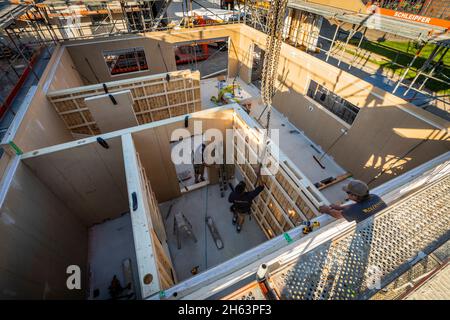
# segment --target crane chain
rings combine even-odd
[[[259,168],[257,176],[257,181],[260,177],[262,164],[267,152],[267,143],[270,136],[270,130],[269,132],[271,113],[272,99],[276,91],[275,85],[277,78],[278,65],[282,42],[283,41],[282,37],[284,25],[284,19],[288,0],[272,0],[269,9],[267,19],[267,29],[266,48],[262,71],[261,92],[262,101],[267,110],[266,119],[266,128],[263,141],[263,148],[259,163]]]

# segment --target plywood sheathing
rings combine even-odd
[[[68,276],[66,272],[67,266],[74,265],[81,267],[81,288],[87,288],[87,269],[88,235],[87,228],[47,186],[23,163],[19,163],[11,186],[1,209],[0,222],[0,299],[84,299],[86,290],[69,290],[65,284]]]
[[[26,159],[22,160],[46,186],[87,226],[101,222],[106,219],[117,217],[121,214],[128,211],[128,204],[126,184],[121,143],[119,137],[107,141],[110,149],[105,149],[97,143],[93,143]]]
[[[109,82],[105,84],[109,93],[130,90],[133,98],[133,109],[139,124],[141,124],[199,111],[201,108],[200,85],[200,73],[197,71],[183,70],[169,73],[170,81],[167,81],[166,74],[161,74],[118,81]],[[83,134],[94,135],[102,133],[85,103],[85,99],[100,95],[104,95],[105,91],[102,84],[87,86],[69,89],[48,93],[48,97],[55,109],[71,132],[77,134]]]

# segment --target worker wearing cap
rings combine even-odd
[[[237,223],[236,229],[238,233],[240,232],[246,216],[251,214],[251,206],[253,199],[257,197],[263,190],[264,186],[259,186],[254,190],[249,192],[245,192],[246,184],[243,180],[236,185],[236,186],[229,196],[228,201],[232,203],[231,209],[233,213],[233,219],[232,221],[233,225]]]
[[[340,218],[344,218],[348,221],[354,221],[358,223],[380,211],[387,207],[386,203],[378,196],[374,194],[370,194],[367,184],[359,180],[353,180],[342,189],[348,194],[348,199],[354,201],[354,204],[346,205],[342,206],[342,205],[333,204],[330,206],[321,206],[319,209],[320,212],[328,214],[338,219]]]

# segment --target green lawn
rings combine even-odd
[[[386,58],[387,59],[370,59],[370,61],[381,66],[395,71],[396,73],[401,74],[404,70],[403,68],[391,62],[395,62],[402,65],[408,65],[416,53],[417,52],[417,48],[413,42],[404,41],[404,42],[387,40],[382,42],[363,41],[361,47],[369,51],[377,54]],[[444,66],[439,69],[441,70],[436,70],[434,76],[450,83],[450,52],[448,52],[443,60]],[[435,92],[439,92],[439,94],[450,93],[450,86],[435,80],[431,79],[426,82],[426,88]],[[423,49],[413,65],[414,68],[420,68],[432,52],[435,46],[434,44],[428,44]],[[415,70],[410,70],[406,78],[411,80],[416,74]],[[354,45],[358,44],[358,39],[353,39],[349,42]],[[421,83],[423,80],[422,75],[416,83]]]

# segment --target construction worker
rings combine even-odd
[[[201,181],[205,181],[204,175],[205,167],[205,160],[204,153],[206,146],[203,142],[195,151],[193,157],[193,163],[194,171],[195,183],[199,183]]]
[[[236,186],[229,196],[228,201],[234,204],[230,207],[233,213],[233,219],[232,221],[233,225],[237,223],[236,229],[238,233],[240,232],[246,216],[251,214],[250,210],[253,199],[260,194],[265,186],[259,186],[254,190],[249,192],[245,192],[246,185],[244,181],[240,181]]]
[[[319,211],[330,215],[337,219],[344,218],[348,221],[355,221],[358,223],[380,211],[387,207],[386,203],[378,196],[374,194],[370,194],[367,184],[359,180],[353,180],[342,189],[348,194],[348,199],[353,201],[356,203],[343,206],[337,204],[333,204],[330,206],[320,206]]]
[[[114,275],[110,285],[108,289],[110,294],[113,299],[119,298],[121,297],[120,295],[126,290],[130,290],[131,288],[131,283],[129,283],[126,287],[122,287],[122,286],[116,275]]]

